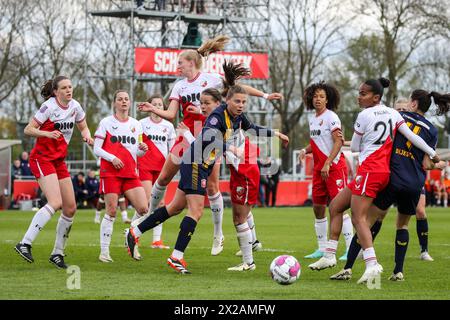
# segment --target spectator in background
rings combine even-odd
[[[261,169],[262,180],[261,184],[265,186],[265,206],[275,206],[276,202],[276,196],[277,188],[279,180],[280,169],[279,165],[275,160],[268,156],[263,162],[262,160],[260,165]],[[272,201],[270,204],[270,199]]]
[[[94,170],[90,169],[88,172],[88,175],[85,182],[86,188],[88,192],[87,197],[87,199],[88,203],[91,208],[95,208],[97,204],[99,197],[99,181],[97,178]]]
[[[136,0],[135,3],[136,1],[136,6],[138,10],[145,9],[144,4],[144,0]]]
[[[166,1],[164,0],[155,0],[155,5],[154,10],[166,10]]]
[[[193,13],[195,9],[195,12],[198,14],[204,14],[206,13],[205,6],[205,1],[203,0],[191,0],[190,5],[190,11],[188,12]]]
[[[88,192],[85,182],[85,176],[83,172],[79,172],[72,180],[75,197],[77,205],[78,208],[82,206],[85,207],[87,206],[87,202]]]
[[[259,200],[262,207],[265,207],[265,189],[266,189],[268,185],[268,181],[267,176],[263,173],[261,173],[262,172],[261,169],[263,167],[263,163],[259,160],[257,161],[260,172],[260,178],[259,191]]]
[[[18,159],[13,161],[13,164],[11,168],[11,193],[13,192],[14,180],[20,178],[22,175],[22,171],[20,159],[19,161]]]
[[[30,168],[29,161],[29,157],[28,152],[24,151],[23,151],[20,157],[20,163],[22,174],[22,176],[33,176],[33,175]]]
[[[268,204],[270,194],[271,196],[272,202],[271,200],[271,205],[273,208],[276,204],[277,187],[278,187],[280,171],[280,167],[278,163],[275,159],[270,158],[269,161],[271,167],[272,165],[271,173],[268,177],[269,181],[269,194],[266,195],[266,201],[268,206]]]
[[[271,164],[269,163],[270,157],[266,157],[268,158],[260,160],[258,162],[260,170],[260,188],[262,192],[260,192],[260,197],[262,194],[262,206],[269,206],[270,192],[271,187],[270,185],[271,181],[269,180],[268,173]]]

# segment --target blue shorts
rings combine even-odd
[[[390,183],[386,188],[377,195],[376,199],[374,199],[373,204],[377,207],[382,210],[386,210],[395,203],[397,203],[399,213],[407,215],[416,215],[416,210],[422,190],[410,189],[412,190],[401,190],[397,188]]]
[[[195,163],[187,164],[182,161],[180,168],[180,175],[181,175],[178,187],[181,190],[185,192],[185,194],[192,194],[205,195],[208,176],[211,174],[211,169],[213,166],[206,168],[201,164]]]

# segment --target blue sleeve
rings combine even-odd
[[[270,137],[274,136],[274,131],[265,127],[259,126],[250,121],[243,113],[241,116],[241,127],[244,131],[253,130],[254,130],[256,136],[259,136],[263,134],[261,133],[266,133],[267,135],[265,136]]]

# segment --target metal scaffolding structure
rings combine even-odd
[[[127,44],[131,47],[129,59],[130,65],[127,74],[113,75],[100,75],[92,76],[85,74],[86,82],[89,78],[102,77],[113,79],[129,80],[131,100],[134,101],[135,86],[137,81],[161,83],[161,92],[168,92],[168,83],[173,83],[177,78],[173,76],[147,75],[136,73],[134,67],[135,62],[134,53],[134,47],[153,47],[182,49],[182,41],[187,29],[187,24],[193,22],[198,23],[204,34],[203,38],[212,37],[219,34],[226,34],[232,39],[227,46],[227,50],[237,50],[251,52],[264,52],[264,44],[270,33],[270,19],[269,10],[270,0],[226,0],[220,1],[216,0],[200,1],[173,0],[165,1],[167,10],[157,10],[155,1],[143,1],[146,5],[154,8],[137,9],[134,1],[109,1],[100,3],[97,7],[90,7],[87,0],[86,5],[87,14],[90,18],[103,17],[127,19],[130,30],[130,37]],[[204,3],[204,13],[196,13],[192,3]],[[254,80],[245,80],[256,86],[265,86],[268,81]]]
[[[225,50],[252,52],[266,52],[265,47],[266,42],[270,36],[270,0],[216,0],[194,1],[181,0],[159,1],[144,1],[144,8],[136,8],[136,1],[100,1],[94,2],[86,0],[85,5],[86,22],[85,47],[86,52],[90,52],[91,44],[88,39],[88,19],[94,19],[92,25],[96,28],[95,19],[104,18],[122,19],[126,21],[129,28],[129,38],[123,42],[129,47],[128,65],[127,71],[120,74],[88,74],[88,68],[84,65],[84,86],[83,105],[88,105],[88,85],[100,101],[105,101],[90,83],[92,79],[125,80],[129,83],[129,92],[132,103],[132,116],[136,117],[135,99],[136,93],[136,86],[138,82],[152,83],[154,85],[160,84],[160,91],[167,97],[177,78],[176,76],[168,76],[141,74],[135,73],[135,63],[134,48],[141,47],[151,47],[183,49],[182,41],[187,31],[187,25],[192,22],[198,23],[204,40],[224,33],[232,39]],[[248,113],[264,116],[268,113],[268,101],[258,101],[249,105]],[[244,82],[267,91],[268,80],[249,80]],[[87,147],[83,146],[83,171],[85,168]],[[165,2],[166,8],[157,8],[157,3]],[[95,34],[96,30],[89,30]]]

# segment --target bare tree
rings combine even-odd
[[[361,1],[361,7],[358,12],[365,16],[364,19],[373,19],[378,28],[382,33],[385,58],[387,65],[388,72],[387,76],[391,81],[390,89],[386,95],[386,99],[388,104],[392,103],[398,93],[398,81],[403,78],[420,64],[408,65],[414,52],[429,39],[440,37],[450,38],[450,22],[448,12],[448,2],[437,0],[373,0],[368,3],[367,1]]]
[[[20,37],[20,30],[23,26],[24,22],[29,13],[24,2],[20,2],[9,0],[0,0],[0,6],[2,9],[2,13],[0,16],[0,103],[9,97],[16,87],[22,78],[28,71],[28,66],[23,64],[23,43]]]
[[[288,150],[284,151],[282,157],[284,170],[289,169],[289,161],[292,149],[296,144],[296,138],[290,135],[295,128],[304,112],[304,105],[302,99],[303,93],[307,86],[317,79],[325,77],[324,71],[328,59],[342,51],[340,44],[343,42],[343,32],[346,24],[350,17],[344,17],[339,10],[344,3],[335,1],[287,0],[275,4],[276,8],[271,9],[275,14],[276,25],[273,36],[268,44],[270,55],[270,63],[271,87],[273,92],[281,92],[284,96],[284,100],[272,102],[273,106],[280,118],[282,132],[291,136],[292,142]]]
[[[27,37],[28,44],[26,47],[26,57],[32,67],[31,71],[26,75],[26,81],[29,89],[28,96],[34,106],[39,106],[42,102],[39,88],[45,80],[50,79],[58,75],[64,74],[74,79],[82,75],[82,69],[80,66],[84,64],[83,46],[83,34],[82,30],[84,22],[83,8],[81,2],[74,0],[70,1],[56,0],[58,1],[42,0],[32,4],[32,11],[27,28],[23,30],[25,37]]]

